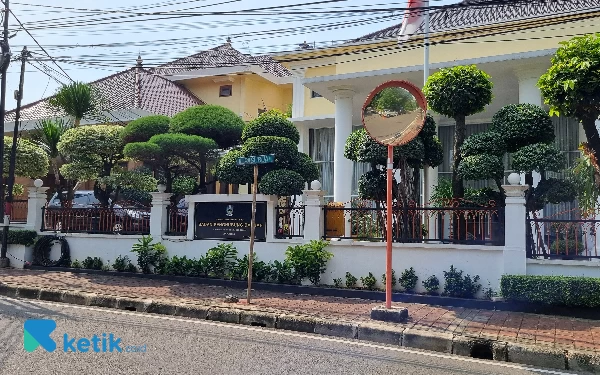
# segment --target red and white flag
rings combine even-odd
[[[408,40],[417,30],[421,25],[424,19],[425,12],[425,8],[429,6],[429,0],[408,0],[408,8],[405,12],[400,32],[398,35],[398,42],[402,43]]]

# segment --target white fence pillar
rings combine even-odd
[[[154,192],[156,193],[151,193],[152,197],[150,217],[150,234],[155,240],[160,240],[167,230],[169,217],[168,216],[167,209],[170,204],[171,193],[158,193]]]
[[[43,215],[42,208],[46,205],[47,201],[47,195],[46,193],[49,187],[29,187],[28,190],[28,201],[27,222],[26,227],[29,229],[39,231],[41,230],[43,219]]]
[[[324,219],[323,208],[325,191],[321,190],[304,190],[303,193],[305,207],[304,218],[304,240],[318,240],[322,238],[324,234]]]
[[[504,265],[504,274],[521,275],[526,275],[526,210],[524,193],[528,189],[527,185],[518,185],[519,174],[515,174],[517,179],[516,184],[508,185],[503,185],[506,195],[505,220],[505,244],[503,253]]]

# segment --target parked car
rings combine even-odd
[[[60,231],[93,232],[145,232],[149,231],[150,212],[149,208],[139,204],[115,204],[110,208],[101,208],[98,199],[94,196],[94,192],[89,190],[75,191],[71,208],[63,208],[57,193],[52,197],[47,206],[45,214],[45,228]]]

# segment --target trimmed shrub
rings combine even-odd
[[[215,105],[201,105],[199,106],[191,107],[177,114],[172,118],[170,126],[170,131],[174,133],[181,133],[199,136],[212,139],[218,144],[220,149],[225,149],[240,143],[242,133],[244,126],[244,121],[236,114],[232,111],[224,107]]]
[[[32,230],[9,230],[8,234],[7,243],[10,244],[29,246],[33,245],[38,235],[36,231]],[[0,240],[2,237],[3,232],[0,231]]]
[[[377,280],[371,272],[369,272],[368,276],[360,278],[363,288],[367,289],[368,290],[375,290],[376,286]]]
[[[258,188],[261,194],[285,196],[301,195],[305,185],[303,177],[296,172],[284,169],[279,169],[270,172],[264,175],[258,184]]]
[[[258,137],[254,137],[245,142],[242,148],[244,156],[262,155],[275,154],[275,166],[278,168],[291,168],[292,164],[298,153],[297,145],[291,140],[283,137],[269,136],[262,136]]]
[[[168,132],[171,119],[169,117],[160,115],[153,115],[140,118],[132,121],[127,124],[121,133],[124,143],[139,142],[146,142],[154,135],[166,133]]]
[[[478,282],[481,278],[477,275],[472,278],[469,274],[464,276],[462,270],[457,270],[452,264],[449,271],[444,271],[445,286],[443,295],[445,296],[463,298],[474,298],[477,293],[481,288],[481,286]]]
[[[418,279],[418,277],[413,267],[410,267],[410,268],[403,271],[399,279],[399,283],[402,288],[407,292],[412,293],[416,287]]]
[[[600,278],[556,276],[537,276],[529,275],[525,276],[517,275],[503,275],[501,279],[501,295],[508,300],[524,302],[537,303],[548,305],[576,307],[600,307]]]
[[[247,124],[242,133],[242,141],[245,142],[251,138],[259,136],[274,136],[286,138],[292,140],[295,144],[299,143],[300,136],[298,131],[294,124],[286,118],[284,114],[275,110],[269,110]]]

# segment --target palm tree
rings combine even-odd
[[[74,118],[74,127],[79,126],[81,119],[87,116],[98,116],[100,109],[100,96],[96,90],[91,85],[80,82],[74,82],[67,85],[63,85],[54,96],[49,99],[49,104],[56,109],[61,111]]]
[[[63,157],[58,151],[57,146],[65,132],[74,125],[69,122],[59,118],[54,120],[46,119],[40,120],[36,125],[31,135],[33,142],[43,149],[49,157],[52,171],[54,175],[57,192],[59,198],[62,203],[72,200],[74,182],[61,180],[60,167],[65,161]],[[62,196],[65,189],[67,192],[67,197]]]

